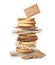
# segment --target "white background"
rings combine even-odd
[[[0,65],[30,65],[28,64],[33,65],[55,65],[55,0],[35,0],[37,1],[33,0],[0,0]],[[33,60],[34,59],[28,60],[24,60],[20,58],[16,57],[12,57],[10,56],[10,52],[11,50],[15,50],[15,43],[16,41],[15,40],[16,36],[12,34],[13,27],[17,25],[17,18],[22,17],[26,17],[23,11],[23,9],[33,4],[36,3],[37,3],[41,12],[39,12],[41,13],[34,16],[32,16],[36,18],[36,26],[37,26],[43,30],[42,32],[37,34],[39,38],[39,41],[38,39],[36,46],[37,44],[37,48],[45,53],[47,55],[45,57],[41,59],[37,59]]]

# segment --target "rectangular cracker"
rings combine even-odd
[[[25,9],[24,10],[25,13],[27,17],[30,17],[35,15],[39,13],[40,13],[40,11],[37,4],[35,4]]]
[[[22,59],[28,60],[29,59],[35,59],[44,57],[46,55],[44,53],[38,50],[37,50],[35,51],[34,51],[30,53],[29,54],[22,57]]]

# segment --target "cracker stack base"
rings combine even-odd
[[[35,18],[21,18],[17,19],[18,21],[18,23],[16,27],[14,28],[17,29],[13,31],[13,34],[17,34],[18,36],[16,40],[16,50],[15,51],[11,51],[11,56],[17,56],[22,58],[23,59],[27,60],[28,59],[32,59],[41,58],[45,56],[45,54],[36,48],[38,38],[36,34],[37,33],[41,32],[41,29],[38,29],[38,26],[37,28],[35,24],[36,24]]]

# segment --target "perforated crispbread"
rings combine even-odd
[[[40,13],[40,11],[37,4],[35,4],[25,9],[24,10],[25,13],[27,17],[30,17],[35,15],[39,13]]]

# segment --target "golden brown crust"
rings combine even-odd
[[[19,41],[19,44],[26,45],[35,45],[36,43],[36,41],[29,42],[25,42]],[[18,41],[17,40],[17,42],[18,42]]]
[[[17,26],[14,28],[36,28],[38,27],[29,26],[31,27],[27,26],[28,27],[22,26]]]
[[[31,21],[25,20],[21,20],[17,22],[20,24],[23,24],[21,23],[28,24],[36,24],[36,21]]]
[[[28,49],[20,49],[17,47],[16,46],[16,51],[19,52],[23,53],[32,52],[34,50]]]
[[[36,19],[34,18],[19,18],[16,20],[20,21],[18,20],[26,20],[30,21]]]
[[[34,26],[29,27],[31,26],[27,27],[29,26],[25,27],[27,26],[17,26],[13,28],[19,29],[28,30],[32,30],[38,28]]]
[[[17,41],[28,42],[30,42],[38,40],[38,37],[36,36],[19,36],[17,39]]]
[[[18,26],[29,27],[35,27],[35,24],[31,23],[29,24],[21,23],[23,24],[18,24]]]
[[[17,41],[28,42],[32,41],[30,42],[35,41],[38,39],[21,39],[19,37]]]
[[[21,34],[18,36],[36,36],[36,34],[34,33],[31,33],[27,34]]]

